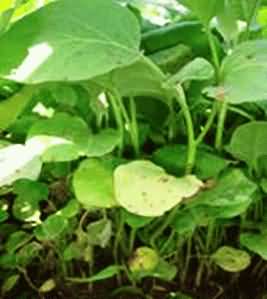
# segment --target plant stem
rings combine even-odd
[[[227,114],[228,105],[225,101],[221,103],[220,107],[220,111],[218,119],[217,129],[216,131],[215,148],[219,151],[223,150],[222,149],[223,143],[223,139],[224,127]]]
[[[133,97],[130,97],[130,106],[131,124],[131,133],[132,141],[136,157],[137,155],[137,158],[140,154],[139,134],[138,126],[136,109],[136,105]]]
[[[185,264],[183,270],[181,274],[181,281],[184,286],[185,280],[186,282],[187,274],[189,269],[191,257],[192,243],[192,237],[191,235],[187,241],[185,261]]]
[[[119,156],[123,156],[122,155],[124,144],[124,128],[123,119],[121,114],[120,109],[118,106],[116,98],[112,93],[109,93],[109,97],[110,101],[113,111],[115,119],[118,129],[120,133],[119,153]]]
[[[129,253],[127,254],[131,255],[132,251],[133,253],[135,241],[136,237],[137,229],[133,228],[134,229],[131,229],[129,241]]]
[[[211,112],[208,118],[206,123],[203,128],[201,133],[199,135],[196,140],[196,146],[198,146],[204,139],[211,127],[213,123],[217,113],[217,103],[215,102],[214,101]]]
[[[189,107],[188,107],[183,89],[180,85],[177,85],[175,91],[176,89],[176,95],[175,97],[178,102],[180,105],[183,112],[187,128],[188,142],[188,150],[187,159],[186,170],[186,174],[190,174],[191,173],[195,163],[196,155],[196,146],[194,128],[193,122]]]
[[[164,231],[170,224],[173,220],[176,215],[178,210],[180,207],[178,204],[176,207],[172,209],[168,215],[166,217],[164,221],[161,226],[157,229],[156,230],[152,235],[150,239],[150,243],[153,248],[156,248],[156,243],[155,245],[156,240]]]
[[[219,78],[220,65],[220,62],[218,54],[216,47],[216,44],[215,44],[213,35],[209,26],[207,26],[206,29],[209,44],[212,56],[214,66],[215,70],[216,78],[217,82]]]

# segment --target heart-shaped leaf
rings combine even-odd
[[[54,2],[26,16],[14,24],[11,29],[0,37],[0,77],[8,78],[17,81],[27,83],[37,83],[49,81],[70,81],[85,80],[108,72],[116,68],[131,64],[139,58],[140,31],[138,21],[130,11],[112,1],[98,0],[77,0],[73,6],[73,0],[63,0]]]
[[[230,144],[227,149],[234,157],[242,161],[245,161],[249,167],[259,172],[259,158],[267,155],[267,122],[261,121],[254,121],[243,125],[239,126],[234,132],[231,139]]]

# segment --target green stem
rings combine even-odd
[[[112,94],[110,92],[109,97],[110,101],[113,111],[115,119],[118,129],[120,133],[119,153],[120,156],[122,156],[123,149],[124,145],[124,128],[123,119],[121,114],[120,109],[117,103],[116,97]]]
[[[209,131],[213,123],[217,113],[217,103],[215,102],[214,101],[211,112],[207,120],[207,121],[198,137],[197,136],[196,142],[196,146],[197,146],[202,142]]]
[[[130,106],[131,124],[131,133],[132,141],[136,157],[137,155],[137,158],[140,154],[139,134],[138,126],[136,109],[136,105],[133,97],[130,97]]]
[[[183,112],[187,128],[188,142],[187,165],[186,163],[186,174],[190,174],[191,173],[195,163],[196,155],[196,151],[197,149],[195,139],[194,127],[192,118],[189,107],[187,104],[185,95],[183,89],[179,84],[176,88],[176,95],[175,97],[178,102],[180,105]]]
[[[181,274],[181,281],[184,286],[185,280],[186,282],[187,274],[189,269],[191,257],[192,243],[192,238],[191,235],[187,241],[186,251],[185,264],[183,270]]]
[[[218,119],[217,129],[216,131],[215,148],[219,151],[221,151],[223,146],[223,137],[225,122],[227,114],[228,105],[225,101],[221,103],[220,107],[220,111]]]
[[[153,248],[156,248],[156,241],[159,236],[160,238],[160,236],[170,224],[173,220],[176,215],[178,210],[180,207],[178,204],[176,207],[171,210],[171,211],[166,217],[164,221],[161,226],[157,229],[156,230],[152,235],[150,239],[150,243]]]
[[[245,111],[244,111],[239,108],[235,107],[230,107],[229,105],[228,110],[230,111],[240,115],[241,116],[251,121],[255,120],[255,117],[251,115]]]
[[[213,62],[215,68],[216,80],[218,81],[219,78],[220,62],[217,50],[216,45],[214,41],[214,38],[212,33],[210,27],[207,26],[206,29],[209,44],[212,56]]]
[[[137,229],[133,228],[134,229],[131,229],[129,241],[129,253],[127,254],[131,255],[134,249],[134,246],[136,237]]]

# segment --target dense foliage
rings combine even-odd
[[[258,0],[194,0],[164,1],[74,0],[43,1],[2,0],[0,4],[0,285],[3,298],[32,298],[81,284],[86,286],[89,298],[94,292],[95,283],[113,281],[113,296],[136,295],[140,298],[153,298],[153,290],[165,283],[176,286],[172,293],[166,288],[161,298],[187,299],[180,291],[187,292],[195,298],[198,289],[213,282],[215,293],[211,298],[223,298],[225,291],[215,277],[222,277],[234,284],[246,269],[252,280],[261,281],[267,270],[267,75],[267,2]],[[154,15],[162,18],[164,24],[155,24]],[[147,290],[147,281],[154,285]]]

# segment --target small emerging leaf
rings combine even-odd
[[[230,272],[239,272],[245,269],[250,265],[251,261],[251,259],[248,253],[242,250],[237,249],[227,246],[223,246],[218,249],[211,257],[212,260],[219,266],[224,270]]]

